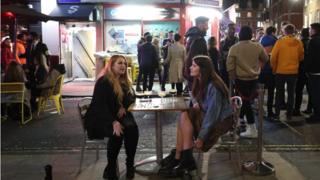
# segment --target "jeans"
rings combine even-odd
[[[287,84],[287,96],[288,94],[287,101],[287,116],[292,116],[294,103],[294,96],[296,83],[297,79],[297,75],[296,74],[292,75],[280,74],[276,74],[275,80],[276,84],[276,103],[275,112],[276,116],[279,116],[280,115],[281,103],[284,98],[285,90],[285,84]]]
[[[252,102],[252,100],[256,97],[257,93],[257,88],[258,80],[250,80],[246,81],[237,79],[235,81],[236,94],[240,96],[242,99],[243,104],[242,105],[240,113],[240,117],[243,118],[245,114],[248,124],[253,124],[255,121],[254,114],[251,106]]]

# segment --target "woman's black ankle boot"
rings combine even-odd
[[[171,161],[175,159],[176,149],[172,149],[169,155],[163,159],[160,163],[161,167],[167,166],[167,164],[171,162]]]
[[[135,175],[135,168],[132,166],[128,167],[127,165],[126,174],[127,179],[133,179]]]
[[[183,151],[182,152],[181,160],[178,166],[174,167],[173,171],[172,169],[172,174],[175,176],[181,176],[187,171],[192,171],[196,169],[197,169],[196,163],[193,156],[192,151],[192,149],[188,149]]]
[[[108,164],[105,168],[103,173],[103,177],[104,179],[113,180],[118,180],[117,171],[117,167],[115,162],[114,164],[112,163],[113,164],[109,163]]]

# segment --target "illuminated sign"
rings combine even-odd
[[[56,1],[60,4],[67,3],[111,3],[128,4],[145,4],[162,3],[180,3],[180,0],[58,0]]]
[[[191,5],[192,4],[207,5],[217,7],[221,7],[222,5],[222,0],[190,0]]]
[[[124,5],[119,7],[113,8],[105,8],[104,13],[104,19],[119,20],[160,20],[165,19],[178,20],[180,15],[180,9],[178,8],[159,8],[151,6],[146,6],[128,5]]]

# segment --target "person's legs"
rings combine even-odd
[[[313,106],[314,111],[313,115],[309,118],[308,117],[307,121],[320,121],[320,94],[319,96],[320,88],[320,76],[318,75],[310,75],[309,78],[310,85],[309,83],[310,89],[310,93],[312,104],[312,108]]]
[[[275,79],[274,75],[268,75],[268,77],[266,79],[266,84],[268,92],[267,101],[267,107],[268,117],[270,117],[270,118],[274,116],[273,109],[274,98],[275,84]]]
[[[136,91],[141,91],[140,83],[142,79],[142,68],[139,67],[139,70],[137,80]]]
[[[147,85],[148,75],[149,77],[148,69],[146,68],[141,68],[142,72],[142,76],[143,86],[143,91],[146,91],[147,89]]]
[[[167,177],[174,177],[182,175],[182,173],[186,171],[190,171],[196,169],[196,164],[192,154],[193,142],[193,126],[187,111],[183,111],[181,115],[180,120],[178,123],[177,130],[177,137],[176,152],[175,159],[168,164],[168,165],[164,167],[159,170],[159,175]]]
[[[163,68],[163,73],[161,86],[161,90],[164,91],[165,91],[165,87],[167,79],[169,67],[169,65],[164,65]]]
[[[280,115],[281,105],[281,104],[284,98],[284,88],[285,90],[284,86],[285,84],[284,77],[281,75],[277,74],[275,79],[276,89],[276,100],[275,115],[278,119]]]
[[[127,177],[132,179],[134,176],[134,160],[136,152],[139,136],[138,126],[136,125],[134,126],[125,127],[124,132],[124,139],[125,151],[127,156],[126,161],[127,173]]]
[[[295,91],[295,102],[293,115],[300,115],[300,109],[302,102],[303,94],[303,90],[306,83],[306,78],[305,74],[299,74],[297,80]]]
[[[153,87],[154,78],[155,74],[155,69],[154,68],[150,68],[149,71],[148,75],[149,73],[149,79],[148,90],[151,91]]]
[[[171,83],[171,89],[175,89],[175,83]]]
[[[117,158],[122,144],[123,138],[122,136],[120,137],[114,135],[110,137],[107,146],[107,157],[108,163],[105,169],[104,168],[103,178],[114,179],[118,179],[116,171],[117,171]]]
[[[176,83],[177,91],[177,95],[182,95],[183,89],[183,83],[182,82],[180,83]]]
[[[306,114],[311,114],[313,109],[312,107],[312,103],[311,100],[312,102],[311,97],[312,99],[310,91],[309,79],[307,76],[306,81],[306,87],[308,95],[308,100],[307,109],[304,111],[302,111]]]
[[[287,103],[287,119],[290,120],[292,119],[293,110],[294,102],[294,96],[296,83],[296,79],[297,79],[296,75],[287,75],[286,79],[287,85],[287,93],[288,95],[287,100],[288,98]]]

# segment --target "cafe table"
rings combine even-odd
[[[160,162],[163,158],[162,141],[162,124],[161,120],[160,115],[162,112],[166,112],[181,111],[186,110],[189,108],[186,102],[187,99],[183,97],[165,97],[163,98],[151,98],[143,99],[137,98],[135,102],[129,107],[129,111],[134,112],[134,111],[149,112],[154,112],[155,114],[155,119],[156,141],[156,156],[151,157],[141,161],[135,164],[135,168],[146,164],[156,162],[158,166]],[[138,170],[136,171],[142,174],[150,174],[157,173],[157,169],[155,173],[155,171],[142,171]]]

